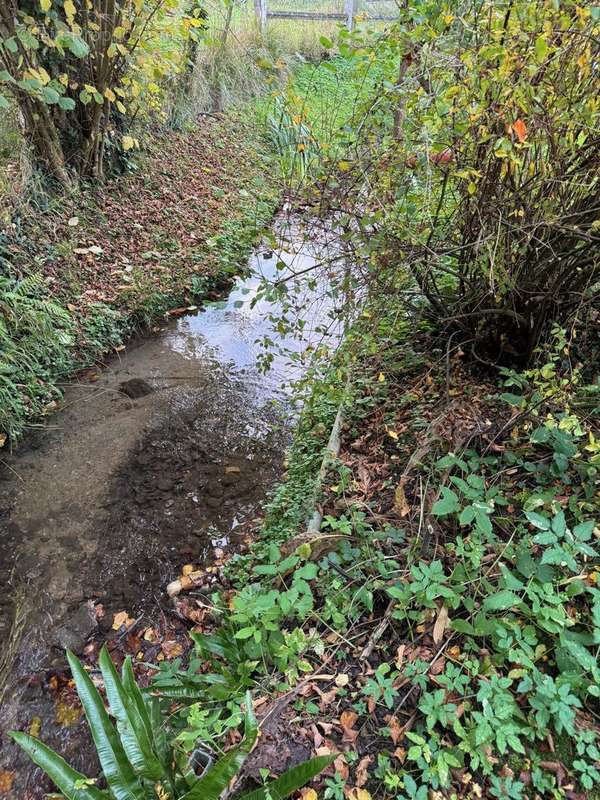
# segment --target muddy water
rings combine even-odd
[[[287,341],[296,359],[275,350],[270,372],[265,376],[256,367],[264,335],[276,340],[269,317],[279,310],[276,302],[255,299],[262,276],[278,281],[297,272],[326,281],[324,269],[303,272],[328,258],[337,248],[334,235],[322,232],[306,244],[297,223],[280,223],[277,229],[279,245],[273,252],[258,250],[250,260],[250,276],[238,281],[225,301],[205,307],[132,344],[102,368],[67,387],[61,409],[11,457],[7,458],[0,476],[0,643],[0,691],[3,695],[0,716],[0,770],[15,771],[11,798],[43,797],[41,776],[6,740],[4,732],[11,727],[26,729],[37,716],[43,722],[41,735],[80,768],[91,768],[83,725],[72,729],[56,724],[43,677],[64,666],[64,647],[80,652],[100,624],[92,609],[102,604],[109,626],[116,611],[151,620],[165,600],[165,587],[185,562],[207,563],[221,550],[233,547],[282,471],[282,459],[296,412],[293,394],[283,385],[301,375],[304,349],[321,341],[323,325],[328,326],[334,341],[338,331],[335,310],[316,285],[303,285],[297,303],[310,311],[304,342]]]

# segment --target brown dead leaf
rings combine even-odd
[[[358,764],[355,771],[355,780],[356,786],[360,788],[360,787],[364,786],[368,779],[368,768],[370,764],[373,760],[373,756],[368,755],[362,758]]]
[[[343,781],[347,781],[349,776],[349,769],[345,759],[345,754],[339,754],[333,763],[334,768],[336,773],[339,774]]]
[[[5,444],[7,440],[7,435],[4,433],[0,433],[0,447],[3,447]]]
[[[442,641],[447,625],[448,627],[449,620],[448,609],[443,605],[439,610],[433,630],[433,639],[436,644],[438,644]]]
[[[322,721],[318,721],[317,724],[321,729],[326,736],[330,735],[332,733],[334,726],[332,723]]]
[[[401,747],[397,747],[393,753],[393,756],[397,759],[402,763],[403,763],[406,757],[406,750]]]
[[[395,663],[398,670],[401,670],[403,664],[406,648],[406,644],[401,644],[403,645],[398,646],[397,650]]]
[[[398,743],[403,733],[403,727],[395,716],[391,716],[388,721],[388,726],[390,730],[390,736],[394,745]]]
[[[16,773],[13,771],[9,771],[5,770],[0,772],[0,793],[7,793],[11,791],[15,776]]]
[[[327,692],[322,692],[316,685],[315,688],[320,697],[319,706],[321,711],[322,711],[335,700],[337,693],[337,687],[334,686],[332,689]]]
[[[313,745],[316,750],[323,745],[324,738],[318,730],[315,724],[311,724],[311,730],[313,741]]]
[[[339,721],[343,731],[342,741],[353,743],[358,736],[358,731],[353,728],[358,718],[357,712],[347,710],[342,713]]]
[[[164,654],[167,659],[172,659],[182,655],[183,651],[183,647],[179,642],[171,640],[167,640],[161,644],[161,648]]]
[[[429,671],[429,675],[432,676],[440,675],[444,671],[445,667],[445,658],[442,656],[432,663]]]

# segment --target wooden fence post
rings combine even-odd
[[[344,12],[346,16],[348,30],[352,31],[354,26],[354,19],[356,11],[356,0],[345,0],[344,5]]]
[[[266,32],[267,16],[267,4],[268,0],[254,0],[255,12],[256,17],[257,25],[262,35],[264,36]]]

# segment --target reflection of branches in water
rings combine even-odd
[[[281,275],[275,279],[264,278],[253,302],[268,301],[273,307],[267,316],[272,326],[272,335],[264,336],[261,344],[264,352],[259,358],[260,367],[265,371],[272,365],[275,355],[310,367],[316,353],[328,356],[337,349],[344,329],[348,325],[350,305],[348,301],[350,289],[348,260],[339,226],[332,219],[324,220],[317,217],[300,218],[288,211],[287,216],[280,220],[275,229],[277,261],[282,264]]]

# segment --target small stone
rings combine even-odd
[[[145,396],[153,392],[152,387],[144,380],[140,378],[133,378],[119,384],[119,391],[131,399],[137,399]]]

